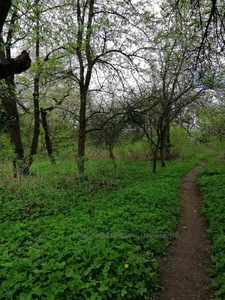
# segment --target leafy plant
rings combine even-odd
[[[225,279],[225,218],[224,214],[225,206],[224,196],[225,192],[225,168],[224,164],[217,165],[213,159],[208,166],[204,168],[200,175],[199,180],[200,185],[204,198],[204,205],[203,212],[209,224],[208,233],[212,241],[212,268],[210,271],[213,277],[212,286],[215,291],[215,295],[218,300],[224,299],[225,295],[225,289],[224,285]]]
[[[32,176],[22,180],[2,182],[0,188],[1,200],[0,227],[0,285],[0,298],[4,300],[15,299],[97,299],[151,299],[158,286],[157,281],[157,261],[159,256],[166,253],[177,226],[177,216],[180,210],[178,189],[181,179],[187,170],[193,166],[194,162],[187,163],[179,161],[170,164],[166,170],[160,171],[155,175],[149,172],[151,166],[146,162],[123,163],[119,162],[104,161],[87,161],[88,172],[84,181],[79,181],[73,167],[64,160],[55,165],[43,162],[34,164],[32,170]]]

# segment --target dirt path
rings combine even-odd
[[[196,182],[196,176],[202,166],[198,166],[187,174],[184,179],[181,186],[181,191],[182,213],[180,221],[180,230],[177,238],[174,242],[172,250],[169,256],[161,263],[159,281],[163,288],[162,292],[158,295],[157,300],[208,300],[212,299],[210,288],[210,280],[205,271],[206,268],[209,267],[210,256],[209,247],[210,245],[205,236],[205,232],[206,226],[200,214],[201,200],[202,200],[198,186]]]

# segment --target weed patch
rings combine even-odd
[[[87,172],[85,180],[79,182],[73,168],[65,163],[54,165],[34,165],[32,170],[33,175],[22,181],[2,182],[0,189],[1,205],[0,222],[0,270],[0,299],[6,300],[13,299],[55,299],[59,300],[80,299],[150,299],[157,288],[157,257],[166,253],[177,227],[177,217],[180,211],[179,198],[179,185],[182,177],[193,166],[193,162],[183,162],[179,161],[170,163],[166,169],[160,169],[156,175],[150,173],[151,166],[146,162],[123,163],[119,162],[113,164],[108,161],[87,162]]]
[[[208,232],[210,237],[212,241],[212,259],[213,267],[210,271],[213,278],[212,285],[215,291],[215,295],[217,300],[221,300],[225,298],[225,231],[225,217],[224,213],[225,209],[225,165],[216,166],[215,164],[209,164],[200,174],[199,181],[201,190],[203,194],[204,198],[204,205],[203,212],[209,224],[209,228]]]

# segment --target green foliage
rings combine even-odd
[[[136,161],[145,160],[150,157],[151,150],[147,141],[141,140],[132,141],[130,138],[128,141],[128,138],[124,138],[121,142],[115,149],[116,157],[118,157],[123,160],[128,161]]]
[[[150,299],[157,288],[157,257],[166,252],[177,227],[177,217],[179,213],[178,188],[181,178],[194,164],[181,162],[171,163],[166,170],[160,170],[156,176],[149,172],[151,167],[145,162],[123,163],[113,163],[106,160],[101,161],[87,161],[87,175],[81,182],[76,178],[75,166],[63,160],[55,165],[45,162],[34,164],[32,170],[33,175],[25,179],[12,181],[8,178],[1,181],[0,190],[1,209],[0,218],[0,285],[0,298],[4,300],[16,299]]]
[[[12,144],[10,143],[10,139],[9,135],[5,133],[1,133],[0,136],[0,153],[1,165],[2,165],[6,162],[8,162],[8,159],[13,159],[14,156],[14,152]]]
[[[204,149],[203,148],[194,138],[189,135],[185,129],[177,126],[171,126],[171,131],[172,157],[176,158],[178,157],[182,159],[190,159],[194,157],[197,158],[201,159],[205,159]]]
[[[212,261],[213,267],[211,273],[213,277],[212,285],[215,291],[215,295],[217,300],[221,300],[225,298],[225,288],[224,284],[225,280],[225,217],[224,213],[225,209],[225,203],[224,199],[225,189],[225,167],[224,163],[219,165],[214,162],[216,161],[211,161],[204,169],[200,174],[199,182],[204,198],[204,206],[203,211],[204,215],[209,223],[209,228],[208,232],[212,241]]]
[[[7,132],[8,127],[9,123],[9,119],[10,120],[8,116],[7,115],[7,114],[4,109],[0,106],[0,132]]]
[[[225,126],[224,128],[225,120],[225,115],[224,104],[220,102],[217,106],[207,107],[206,107],[201,110],[199,110],[198,122],[199,128],[199,133],[200,137],[204,142],[208,142],[215,138],[215,137],[220,140],[224,139],[225,133]]]

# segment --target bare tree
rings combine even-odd
[[[127,120],[124,109],[112,101],[105,106],[104,111],[100,106],[100,109],[95,108],[93,115],[90,121],[88,126],[87,133],[90,133],[92,143],[97,147],[100,147],[107,150],[109,154],[109,158],[113,160],[116,158],[114,153],[114,149],[120,138],[122,132],[125,128],[127,124]]]

